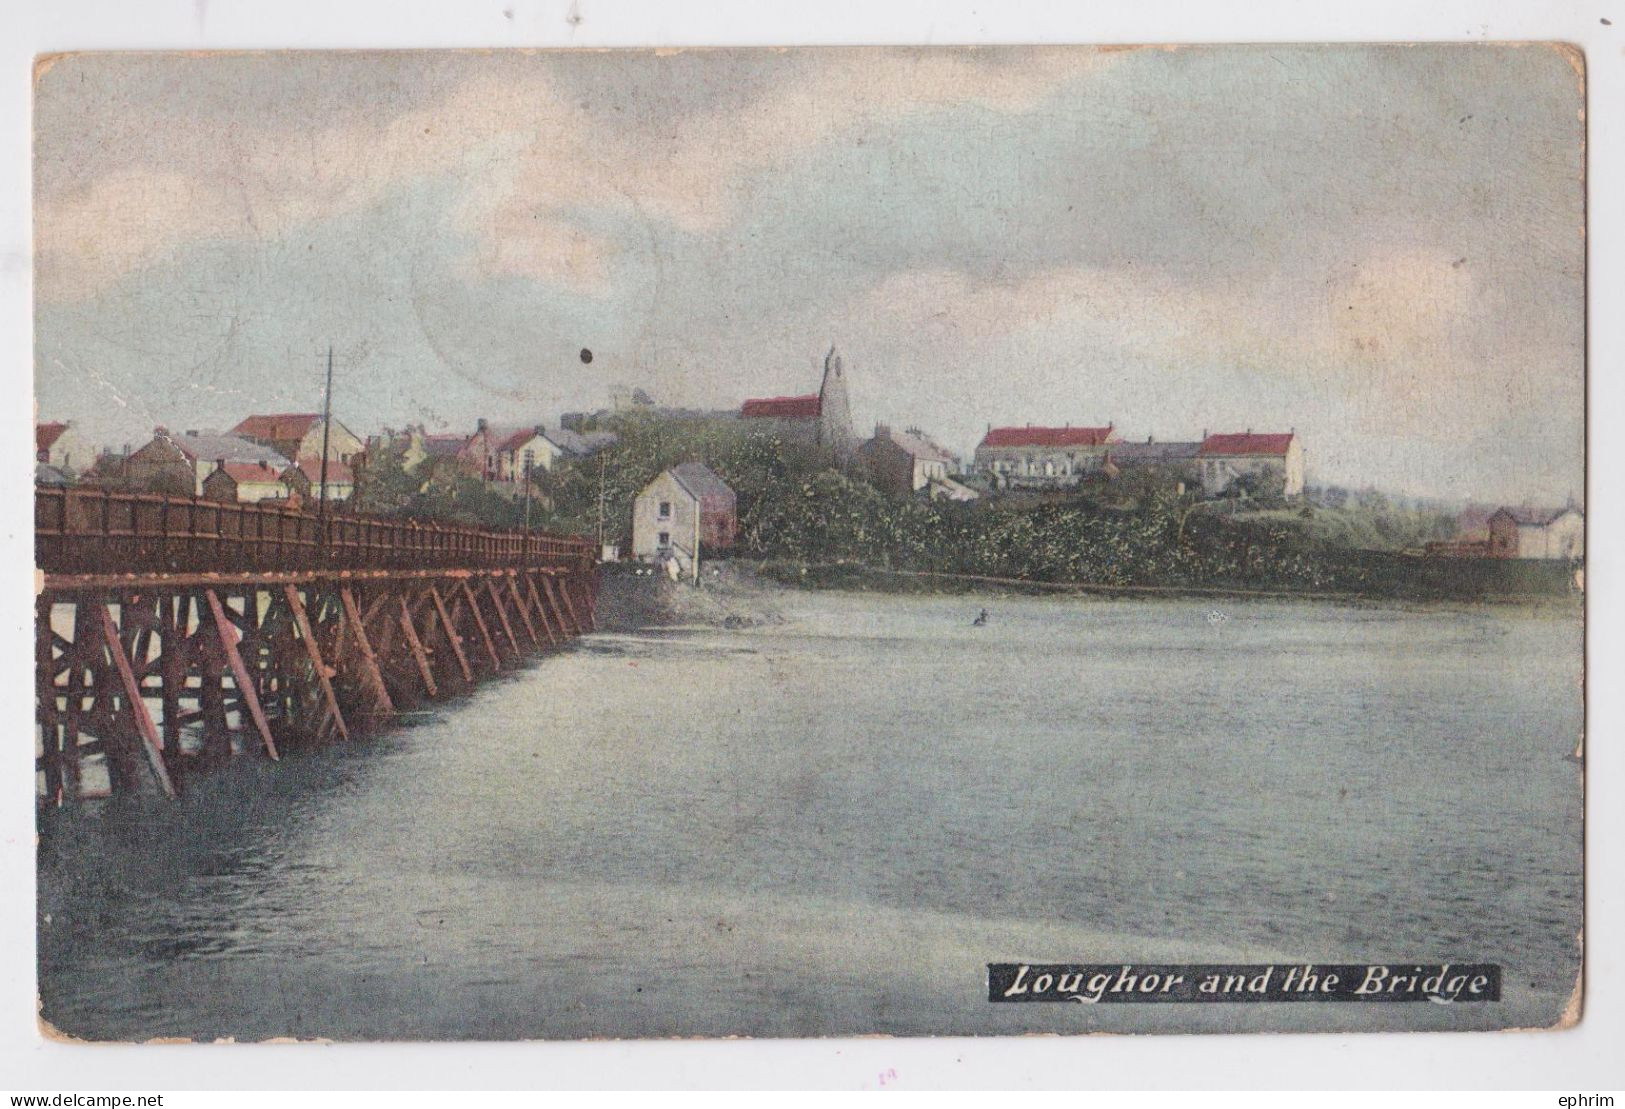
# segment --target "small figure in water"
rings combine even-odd
[[[973,620],[973,626],[979,627],[987,624],[989,613],[985,607],[980,610],[979,615]]]

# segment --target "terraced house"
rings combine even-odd
[[[1029,426],[989,428],[974,452],[974,469],[987,477],[996,488],[1063,488],[1078,484],[1085,476],[1100,472],[1110,447],[1120,440],[1113,427],[1044,427]]]
[[[1220,496],[1239,486],[1240,490],[1256,495],[1270,495],[1291,498],[1301,495],[1304,487],[1304,457],[1301,441],[1294,432],[1257,434],[1249,430],[1243,433],[1205,434],[1198,455],[1203,492],[1206,497]]]

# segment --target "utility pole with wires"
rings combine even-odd
[[[331,405],[333,382],[333,348],[330,343],[327,355],[326,382],[324,395],[322,449],[319,473],[320,488],[319,493],[318,515],[325,525],[328,484],[328,461],[331,419]],[[325,526],[323,532],[325,537]]]
[[[524,481],[524,504],[523,527],[529,531],[531,524],[531,486],[534,457],[534,449],[527,448],[524,453],[523,477]]]

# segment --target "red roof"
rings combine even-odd
[[[42,423],[36,426],[36,450],[40,452],[48,451],[67,429],[68,425],[61,422]]]
[[[747,399],[741,407],[741,418],[818,418],[821,414],[821,403],[818,393],[800,396]]]
[[[234,427],[232,433],[242,436],[271,441],[302,439],[321,419],[320,414],[271,414],[250,416]]]
[[[279,474],[274,468],[254,463],[226,462],[223,467],[217,467],[217,471],[224,468],[225,473],[240,485],[247,483],[276,483],[279,479]]]
[[[1294,434],[1255,434],[1249,433],[1208,435],[1202,442],[1201,455],[1225,455],[1236,456],[1259,455],[1285,455],[1294,438]]]
[[[995,428],[989,430],[979,445],[986,447],[1089,447],[1106,445],[1112,437],[1114,427],[1039,427],[1027,426]]]
[[[526,443],[537,437],[537,431],[535,427],[528,427],[507,432],[493,430],[494,434],[504,435],[491,449],[495,453],[506,453],[515,451]]]
[[[330,458],[327,463],[327,485],[353,484],[354,479],[353,472],[349,466],[337,459]],[[322,479],[322,471],[321,458],[303,458],[295,464],[296,468],[306,476],[313,487],[319,487]]]

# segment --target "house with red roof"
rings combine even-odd
[[[222,434],[214,430],[191,430],[175,433],[160,425],[155,428],[153,438],[122,460],[121,479],[128,488],[183,496],[204,494],[204,482],[222,463],[266,466],[279,475],[289,464],[289,458],[273,448],[236,435]]]
[[[534,469],[539,455],[537,442],[542,432],[541,425],[513,426],[494,425],[482,418],[478,420],[475,433],[469,437],[457,456],[467,472],[480,476],[486,481],[512,483],[522,480],[527,450]]]
[[[736,494],[717,474],[699,462],[690,461],[670,468],[653,479],[635,498],[632,523],[634,556],[644,561],[673,562],[683,571],[694,572],[698,559],[727,551],[734,545],[738,529]]]
[[[94,451],[90,444],[82,438],[69,422],[49,422],[36,424],[36,462],[70,473],[79,473],[89,470],[95,461]]]
[[[1112,444],[1121,441],[1113,426],[1027,426],[990,427],[974,451],[973,468],[998,488],[1063,488],[1076,485],[1088,475],[1098,473]]]
[[[1204,495],[1211,497],[1224,494],[1241,482],[1243,488],[1251,486],[1254,493],[1266,493],[1289,498],[1301,495],[1304,487],[1304,461],[1301,441],[1294,433],[1255,433],[1250,430],[1242,433],[1205,434],[1197,455]]]
[[[289,460],[322,457],[324,440],[324,420],[318,412],[251,415],[230,430],[232,434],[273,449]],[[364,451],[365,443],[337,420],[332,420],[330,432],[326,433],[328,457],[348,464]]]
[[[501,427],[480,419],[475,432],[457,452],[457,456],[469,473],[478,475],[491,482],[522,485],[527,465],[534,472],[552,470],[561,460],[588,457],[616,442],[619,437],[612,433],[596,431],[583,433],[561,428],[548,428],[540,424],[516,427]]]
[[[321,458],[301,459],[283,469],[278,478],[285,487],[285,494],[296,494],[303,504],[315,504],[321,500],[324,477]],[[331,504],[349,500],[355,494],[355,476],[351,466],[335,458],[327,461],[325,477],[326,501]]]
[[[286,499],[288,491],[279,472],[273,465],[264,461],[247,463],[227,462],[220,463],[202,482],[203,499],[225,503],[256,503],[261,501]]]
[[[1584,517],[1579,507],[1572,502],[1560,508],[1540,508],[1525,506],[1501,507],[1488,520],[1488,555],[1495,558],[1580,560],[1584,555]]]

